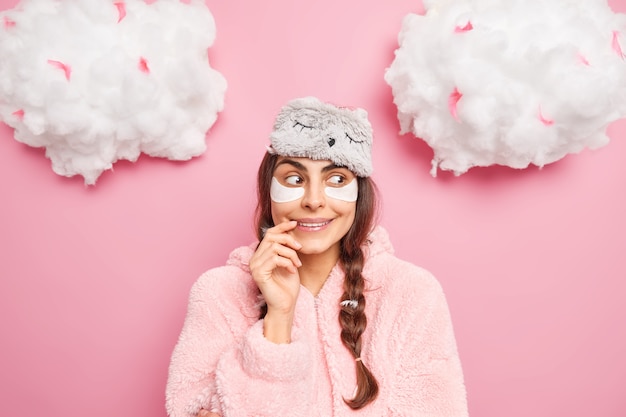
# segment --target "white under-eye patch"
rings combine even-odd
[[[270,192],[271,200],[277,203],[284,203],[297,200],[303,197],[305,193],[304,187],[289,187],[282,185],[274,176],[271,183]],[[357,200],[358,196],[358,181],[354,178],[349,184],[343,187],[325,187],[325,193],[328,197],[348,202],[353,202]]]
[[[325,192],[327,196],[336,199],[348,202],[353,202],[357,200],[358,196],[358,182],[355,177],[350,183],[345,186],[341,187],[326,187]]]
[[[304,188],[300,187],[289,187],[282,185],[274,176],[271,183],[270,194],[271,200],[277,203],[282,203],[294,201],[299,199],[304,196]]]

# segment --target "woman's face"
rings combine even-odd
[[[338,166],[327,160],[313,160],[306,158],[297,158],[279,157],[274,170],[271,191],[271,207],[274,224],[295,220],[299,223],[291,233],[298,242],[302,244],[302,248],[299,252],[306,255],[325,254],[331,251],[339,256],[340,241],[346,234],[354,222],[358,192],[356,176],[349,170]]]

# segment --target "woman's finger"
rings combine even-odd
[[[295,239],[289,232],[294,229],[297,225],[297,221],[287,221],[279,224],[267,230],[261,243],[262,244],[266,242],[276,242],[288,246],[297,250],[301,248],[301,244],[295,240]]]
[[[295,250],[280,244],[274,243],[258,251],[250,261],[250,268],[254,275],[264,281],[270,279],[274,270],[279,267],[285,268],[294,274],[302,264]]]
[[[268,230],[249,263],[252,270],[259,271],[265,277],[262,279],[268,279],[273,271],[276,267],[283,267],[288,269],[291,273],[295,273],[297,268],[301,266],[301,262],[296,251],[300,249],[301,245],[288,232],[296,226],[297,222],[292,221],[281,223]]]
[[[282,258],[288,259],[297,267],[302,266],[301,262],[297,254],[296,250],[290,248],[285,246],[278,243],[274,243],[268,251],[273,255],[277,255]]]

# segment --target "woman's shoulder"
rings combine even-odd
[[[253,245],[239,247],[233,250],[230,254],[225,264],[220,266],[214,267],[202,273],[192,286],[191,293],[191,297],[198,297],[205,300],[213,300],[221,302],[231,300],[238,300],[246,304],[249,304],[249,298],[255,298],[257,293],[255,284],[250,274],[250,270],[248,264],[250,258],[254,252]]]

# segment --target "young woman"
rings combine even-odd
[[[226,265],[208,271],[200,277],[191,290],[187,317],[172,356],[166,392],[166,408],[171,417],[220,416],[423,416],[460,417],[468,415],[463,377],[449,312],[441,286],[429,272],[395,257],[386,231],[375,224],[377,203],[375,186],[370,179],[372,132],[365,110],[342,108],[309,97],[290,101],[277,116],[270,145],[258,172],[257,243],[233,250]]]

